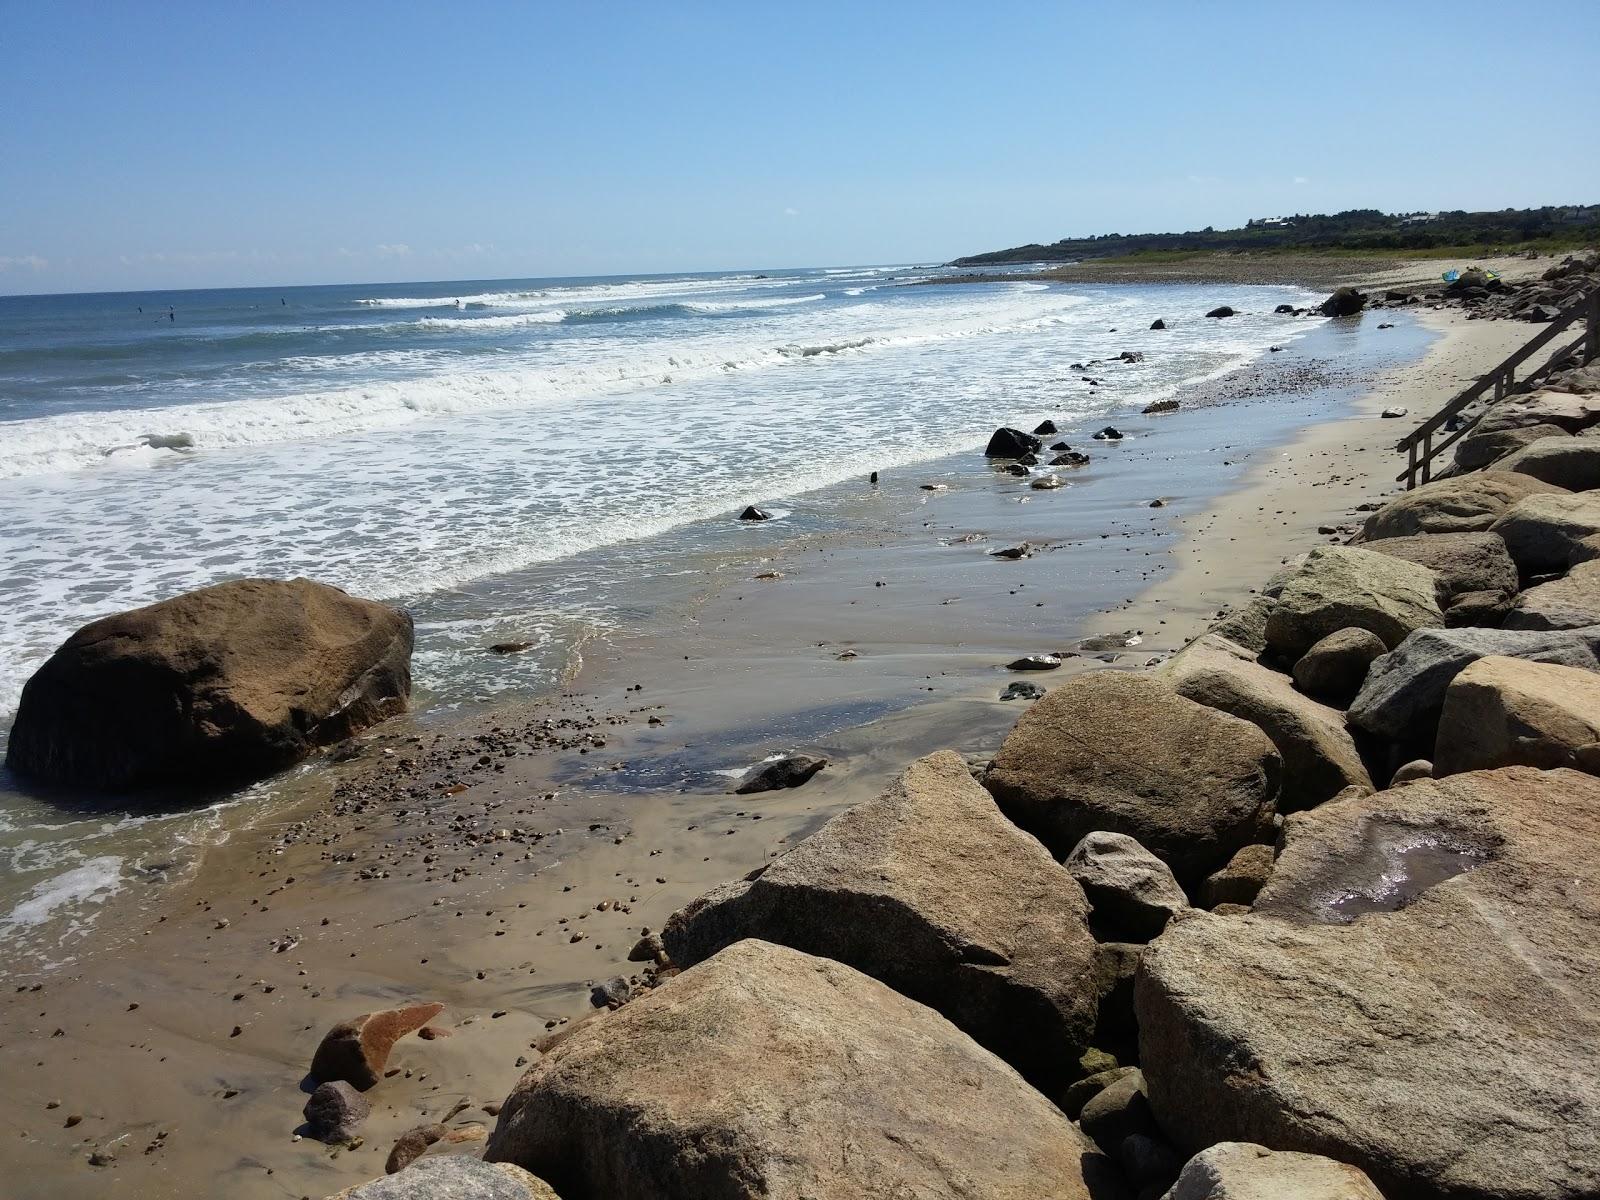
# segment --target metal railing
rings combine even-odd
[[[1407,468],[1395,478],[1410,490],[1431,480],[1431,461],[1472,429],[1482,412],[1444,432],[1448,435],[1435,445],[1434,436],[1465,409],[1493,388],[1493,403],[1509,395],[1516,384],[1516,369],[1578,321],[1584,322],[1583,332],[1571,342],[1558,348],[1543,364],[1524,376],[1523,384],[1533,383],[1551,373],[1558,365],[1576,358],[1582,365],[1593,361],[1600,352],[1600,290],[1596,290],[1563,310],[1556,319],[1543,326],[1540,333],[1486,374],[1481,376],[1399,442],[1396,451],[1408,453]]]

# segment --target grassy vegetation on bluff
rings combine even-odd
[[[1243,228],[1154,234],[1110,234],[1016,247],[956,259],[953,265],[962,266],[1039,261],[1122,260],[1132,263],[1178,262],[1192,255],[1217,252],[1298,253],[1347,253],[1402,252],[1411,257],[1462,257],[1497,250],[1504,252],[1531,248],[1545,253],[1600,242],[1600,205],[1469,213],[1462,211],[1427,214],[1386,214],[1374,209],[1356,209],[1330,215],[1297,215],[1253,221]]]

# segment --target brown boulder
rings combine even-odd
[[[1199,893],[1199,903],[1206,908],[1214,908],[1220,904],[1252,905],[1270,877],[1276,862],[1276,853],[1273,845],[1253,844],[1240,849],[1226,865],[1210,875],[1203,881]]]
[[[1534,440],[1496,463],[1496,470],[1524,474],[1571,491],[1584,491],[1600,486],[1600,439],[1593,436],[1575,437],[1563,434]]]
[[[749,879],[718,887],[669,917],[661,937],[674,963],[690,967],[735,942],[754,937],[846,963],[936,1010],[1033,1079],[1065,1075],[1087,1043],[1096,1017],[1095,946],[1086,923],[1090,907],[1074,878],[1034,839],[1005,818],[956,753],[943,751],[913,763],[882,796],[846,810]]]
[[[310,1069],[311,1076],[319,1082],[347,1081],[362,1090],[370,1089],[380,1080],[393,1045],[401,1038],[422,1028],[443,1011],[444,1005],[435,1003],[364,1014],[339,1023],[329,1030],[317,1048]]]
[[[1600,780],[1575,772],[1511,768],[1419,781],[1368,797],[1342,800],[1287,818],[1278,865],[1250,915],[1199,917],[1175,924],[1145,950],[1136,987],[1141,1056],[1150,1103],[1163,1130],[1188,1148],[1240,1140],[1333,1157],[1363,1169],[1386,1195],[1424,1200],[1560,1200],[1600,1194],[1600,999],[1591,983],[1600,975],[1600,926],[1594,900],[1600,889]]]
[[[7,751],[7,764],[20,775],[61,784],[117,790],[162,782],[213,783],[261,777],[404,709],[410,689],[411,618],[404,612],[307,580],[246,579],[225,583],[93,622],[71,636],[25,684]]]
[[[1461,532],[1386,538],[1364,544],[1366,549],[1404,559],[1435,571],[1437,598],[1447,625],[1456,626],[1497,622],[1511,604],[1520,585],[1517,568],[1499,535],[1487,532]]]
[[[1545,768],[1574,767],[1600,774],[1600,674],[1568,666],[1493,656],[1478,659],[1454,677],[1446,689],[1433,767],[1435,776],[1515,765]]]
[[[1035,703],[1010,732],[983,780],[1008,816],[1044,841],[1054,854],[1065,855],[1086,835],[1099,829],[1127,834],[1170,866],[1180,882],[1195,882],[1269,827],[1282,773],[1282,759],[1267,736],[1253,724],[1180,696],[1169,682],[1152,676],[1104,670],[1072,677]]]
[[[1323,1156],[1284,1151],[1274,1151],[1252,1143],[1222,1142],[1203,1151],[1187,1162],[1173,1187],[1161,1200],[1385,1200],[1369,1178],[1359,1169]]]
[[[843,964],[748,939],[685,971],[671,983],[579,1030],[531,1067],[508,1097],[484,1156],[490,1161],[512,1161],[551,1181],[563,1194],[614,1200],[1002,1200],[1085,1200],[1117,1194],[1114,1169],[1053,1105],[1009,1067],[934,1012]]]
[[[1362,531],[1365,541],[1421,534],[1483,531],[1489,528],[1502,513],[1518,500],[1533,494],[1557,492],[1564,490],[1522,474],[1487,471],[1431,482],[1395,497],[1369,516]]]
[[[549,1185],[521,1168],[509,1163],[486,1163],[471,1155],[453,1154],[422,1159],[403,1171],[341,1191],[329,1200],[561,1200]]]
[[[1521,593],[1501,624],[1507,629],[1571,629],[1600,625],[1600,560],[1586,559],[1575,564],[1564,577],[1534,586]],[[1587,552],[1588,547],[1575,548],[1574,555]]]
[[[1324,636],[1348,628],[1364,628],[1374,633],[1391,649],[1417,629],[1444,625],[1444,618],[1437,602],[1437,575],[1431,570],[1411,562],[1358,547],[1328,546],[1313,551],[1284,586],[1267,624],[1268,652],[1291,664]]]
[[[1476,471],[1488,467],[1505,456],[1541,438],[1556,436],[1571,436],[1566,430],[1557,425],[1545,423],[1511,428],[1475,428],[1457,443],[1454,458],[1459,469],[1463,471]]]
[[[1388,650],[1378,635],[1364,629],[1346,628],[1329,634],[1317,642],[1293,665],[1293,680],[1302,692],[1336,706],[1345,707],[1359,690],[1373,661]]]
[[[1600,494],[1560,492],[1527,496],[1508,508],[1495,520],[1492,529],[1504,539],[1509,553],[1523,575],[1529,575],[1564,570],[1585,540],[1600,533]]]

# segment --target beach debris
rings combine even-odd
[[[1408,414],[1408,408],[1401,406],[1391,406],[1383,409],[1381,413],[1381,418],[1390,419],[1402,418]]]
[[[374,1086],[381,1077],[393,1046],[399,1039],[425,1026],[443,1011],[444,1004],[430,1003],[364,1014],[339,1023],[330,1029],[319,1045],[310,1068],[310,1075],[319,1082],[348,1081],[364,1092]]]
[[[518,642],[502,642],[493,644],[489,648],[492,653],[505,655],[520,653],[532,648],[535,643],[526,641]]]
[[[425,1152],[432,1145],[448,1136],[450,1132],[447,1126],[439,1123],[431,1123],[416,1127],[402,1135],[394,1143],[385,1165],[386,1174],[395,1174],[408,1166]]]
[[[1017,546],[1001,548],[988,552],[990,557],[1009,560],[1017,560],[1031,557],[1033,552],[1031,547],[1027,542]]]
[[[27,681],[10,735],[5,762],[19,777],[119,792],[161,782],[232,782],[266,775],[405,709],[410,690],[412,620],[406,612],[308,580],[238,579],[94,621],[73,634]]]
[[[1063,487],[1064,483],[1059,477],[1053,474],[1047,474],[1031,480],[1030,487],[1035,490],[1051,490]]]
[[[758,522],[772,519],[769,512],[755,505],[749,505],[741,512],[738,518],[741,521]]]
[[[859,652],[853,649],[846,649],[835,655],[836,660],[841,661],[849,661],[859,657]]]
[[[949,485],[944,483],[924,483],[919,485],[920,490],[932,492],[948,490]]]
[[[305,1104],[303,1112],[313,1138],[330,1144],[348,1142],[371,1111],[370,1102],[346,1080],[321,1083]]]
[[[1054,435],[1059,432],[1057,427],[1053,421],[1046,419],[1039,424],[1033,431],[1033,434],[1042,436],[1049,435]]]
[[[782,572],[776,571],[764,571],[755,575],[753,579],[757,581],[775,581],[783,578]]]
[[[1164,330],[1167,328],[1165,320],[1157,318],[1148,328],[1153,331]]]
[[[1229,306],[1223,305],[1207,312],[1205,316],[1209,318],[1227,318],[1236,315],[1236,310]]]
[[[1167,399],[1150,403],[1141,410],[1144,415],[1166,413],[1177,411],[1180,407],[1180,401],[1176,399]]]
[[[1093,440],[1110,441],[1115,441],[1122,440],[1125,435],[1114,427],[1109,425],[1092,434]]]
[[[1394,323],[1389,322],[1378,323],[1377,328],[1380,330],[1385,330],[1394,328]]]
[[[1352,287],[1344,286],[1338,288],[1321,303],[1318,310],[1322,315],[1330,317],[1342,317],[1354,315],[1360,312],[1367,302],[1367,296]]]
[[[1043,697],[1046,693],[1045,689],[1036,684],[1029,681],[1014,681],[1006,686],[999,695],[1000,701],[1025,700],[1035,700]]]
[[[1006,465],[1003,469],[1005,473],[1018,477],[1026,477],[1031,473],[1029,467],[1019,462],[1014,462]]]
[[[1007,664],[1007,669],[1018,671],[1045,671],[1058,669],[1062,664],[1062,660],[1059,656],[1052,654],[1033,654],[1014,660]]]
[[[194,437],[185,431],[171,434],[143,434],[139,440],[141,444],[149,448],[183,450],[192,449],[195,445]]]
[[[828,765],[828,759],[797,753],[792,753],[758,764],[743,776],[733,790],[737,794],[752,794],[774,790],[791,789],[803,785]]]
[[[1162,508],[1166,506],[1166,499],[1158,497],[1152,500],[1148,503],[1148,507],[1153,508]]]
[[[992,435],[985,449],[985,456],[993,458],[1018,458],[1026,454],[1034,453],[1041,449],[1042,443],[1039,438],[1014,428],[1000,426]]]

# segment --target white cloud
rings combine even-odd
[[[410,245],[400,243],[394,244],[380,244],[375,247],[377,254],[381,257],[402,257],[409,256],[412,252]]]
[[[1292,182],[1297,185],[1304,185],[1310,183],[1308,177],[1298,175],[1293,177]]]
[[[784,210],[784,215],[793,217],[799,215],[799,209],[792,207],[786,207]]]
[[[45,269],[48,265],[47,260],[37,255],[28,254],[19,256],[10,256],[0,255],[0,272],[15,270],[28,269],[35,272]]]

